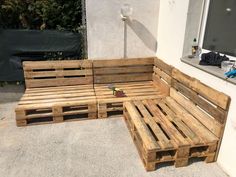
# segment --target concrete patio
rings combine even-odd
[[[224,177],[229,176],[215,163],[207,164],[203,162],[195,162],[186,167],[176,168],[167,164],[160,166],[155,172],[146,172],[140,159],[138,153],[122,118],[116,118],[99,120],[71,122],[56,124],[52,124],[35,126],[31,126],[20,128],[15,126],[15,116],[14,109],[24,90],[23,86],[6,86],[0,88],[0,168],[0,177],[55,177],[115,177],[150,177],[154,176],[182,177]]]

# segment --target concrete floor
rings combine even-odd
[[[141,161],[124,122],[121,118],[105,119],[101,120],[81,121],[46,125],[32,126],[20,128],[16,127],[15,120],[14,109],[18,100],[22,94],[23,88],[19,87],[8,86],[0,89],[0,177],[225,177],[227,176],[216,163],[207,164],[203,162],[195,162],[186,167],[178,168],[171,166],[162,165],[160,168],[153,172],[146,172]]]

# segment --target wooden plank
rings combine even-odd
[[[98,102],[101,103],[113,103],[118,102],[133,101],[137,100],[152,99],[158,99],[163,98],[163,95],[149,95],[145,96],[140,96],[136,97],[138,96],[129,97],[115,98],[117,99],[112,98],[102,99],[98,99]]]
[[[134,82],[136,81],[132,82],[128,82],[118,83],[114,83],[115,86],[120,87],[130,87],[145,86],[143,87],[147,86],[151,86],[153,85],[152,83],[154,82],[150,81],[141,81],[143,82],[138,81]],[[95,89],[97,87],[103,87],[107,88],[109,86],[106,84],[94,84]]]
[[[19,103],[19,105],[36,104],[51,103],[63,102],[79,100],[84,100],[95,99],[95,96],[94,95],[90,95],[88,96],[72,97],[59,97],[48,99],[42,99],[30,100],[32,99],[26,100],[28,99],[24,100],[21,100]]]
[[[218,137],[219,137],[221,132],[222,126],[222,125],[212,118],[210,117],[201,110],[198,108],[197,108],[195,104],[189,100],[188,100],[185,98],[174,89],[172,87],[170,91],[170,96],[174,99],[181,105],[186,108],[189,108],[186,110],[196,118],[206,127],[213,133]]]
[[[230,97],[221,92],[218,91],[202,83],[198,80],[187,75],[176,69],[173,69],[172,73],[172,77],[174,78],[186,86],[195,91],[205,98],[206,99],[210,101],[214,104],[222,108],[223,109],[227,110],[229,105],[230,99]]]
[[[22,98],[26,98],[27,96],[27,98],[32,97],[32,100],[36,95],[36,97],[39,96],[53,96],[63,94],[74,94],[72,93],[83,95],[84,93],[88,94],[86,93],[92,93],[90,94],[95,95],[94,92],[94,90],[93,89],[83,90],[79,90],[79,87],[78,89],[70,90],[57,90],[59,91],[55,90],[56,91],[50,90],[42,92],[38,91],[40,92],[26,92],[22,97]]]
[[[159,68],[159,69],[163,71],[169,75],[170,75],[171,77],[172,73],[173,66],[166,64],[168,63],[163,62],[163,60],[156,58],[154,60],[154,65]]]
[[[130,115],[131,119],[135,126],[145,146],[148,151],[153,151],[159,149],[161,149],[155,140],[155,139],[150,132],[144,121],[141,117],[134,105],[134,104],[130,102],[126,102],[125,101],[124,106],[127,110]]]
[[[152,80],[152,74],[150,73],[151,74],[143,73],[145,74],[139,73],[141,74],[127,74],[111,75],[95,75],[94,78],[94,82],[95,84],[102,83],[112,83],[119,82],[140,81],[145,81]]]
[[[124,83],[114,83],[113,86],[114,86],[121,89],[126,90],[133,90],[133,91],[141,89],[149,89],[158,90],[158,88],[154,87],[153,83],[148,81],[143,81],[141,82],[140,80],[139,84],[137,84],[134,82],[126,82],[126,84]],[[108,84],[95,84],[94,87],[97,92],[110,91],[110,89],[108,89]]]
[[[46,79],[30,79],[26,80],[26,86],[27,88],[42,87],[59,86],[73,85],[88,84],[92,84],[93,80],[93,77],[91,76],[86,76],[88,77],[72,78],[64,78]]]
[[[152,57],[150,58],[137,58],[121,59],[115,59],[111,60],[113,59],[107,60],[93,60],[93,66],[94,68],[105,67],[110,67],[127,66],[142,65],[153,65],[153,59]]]
[[[58,92],[52,94],[46,95],[35,95],[29,96],[31,95],[25,95],[21,98],[20,102],[23,101],[28,101],[30,100],[38,102],[35,100],[45,100],[49,99],[51,100],[61,98],[67,99],[65,98],[71,98],[82,97],[86,99],[86,97],[90,96],[94,96],[96,95],[92,92],[86,92],[82,93],[80,92],[78,93],[74,91],[71,93],[66,92],[62,93],[58,93]]]
[[[156,97],[162,97],[164,96],[160,93],[150,92],[145,93],[145,92],[143,93],[134,93],[126,94],[126,97],[117,97],[111,94],[107,95],[98,95],[95,97],[99,100],[113,99],[124,98],[129,98],[138,97],[136,98],[140,97],[144,97],[146,96],[149,97],[153,97],[151,96]]]
[[[135,66],[121,67],[103,68],[94,68],[94,74],[96,75],[113,74],[130,73],[151,73],[153,72],[153,68],[150,64],[150,66]]]
[[[224,123],[226,118],[226,111],[219,107],[216,107],[212,104],[207,101],[201,97],[194,91],[180,83],[174,79],[172,81],[172,87],[179,91],[180,92],[185,96],[190,99],[190,100],[196,104],[209,114],[220,123]]]
[[[71,100],[66,102],[64,101],[58,102],[60,101],[56,102],[47,103],[37,104],[33,104],[35,103],[24,105],[18,105],[16,109],[17,110],[25,110],[32,109],[49,108],[56,105],[57,106],[65,106],[80,105],[93,104],[95,103],[96,105],[96,101],[95,96],[94,98],[90,98],[85,100],[86,99],[76,100],[76,97],[75,100]]]
[[[92,68],[92,61],[90,60],[59,60],[61,61],[55,60],[57,61],[25,61],[23,62],[23,66],[24,70],[44,69],[49,69],[62,68],[60,69],[67,68]]]
[[[51,87],[37,88],[27,88],[26,91],[27,94],[40,93],[50,92],[59,91],[70,91],[68,90],[72,91],[79,90],[85,91],[90,90],[92,89],[93,91],[93,85],[89,84],[90,85],[80,85],[64,86]]]
[[[27,72],[27,70],[24,74],[25,78],[29,79],[33,78],[48,77],[57,77],[72,76],[76,76],[91,75],[93,74],[91,69],[85,69],[83,70],[63,70],[47,71],[31,71]]]

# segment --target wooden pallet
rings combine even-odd
[[[26,88],[36,88],[45,87],[58,86],[81,85],[92,85],[93,83],[93,78],[92,61],[90,60],[62,60],[60,61],[29,61],[23,62],[24,74],[26,86]]]
[[[94,60],[93,62],[94,78],[94,82],[95,84],[99,84],[122,83],[133,82],[144,81],[148,81],[152,80],[153,68],[153,62],[154,58],[133,58],[131,59],[124,59],[104,60]]]
[[[216,161],[219,151],[225,127],[225,125],[229,108],[230,102],[231,101],[230,97],[221,92],[218,91],[204,84],[198,80],[183,73],[176,69],[172,69],[172,79],[170,93],[170,97],[174,99],[177,103],[188,109],[188,112],[212,132],[215,136],[219,138],[219,141],[216,154],[214,160]]]
[[[123,102],[133,100],[160,98],[164,96],[160,90],[154,85],[152,81],[146,81],[142,82],[137,82],[117,83],[113,85],[123,90],[125,94],[125,97],[118,97],[114,96],[112,90],[108,89],[108,84],[96,84],[94,87],[97,101],[98,105],[98,118],[104,118],[111,117],[114,115],[122,115],[123,113]]]
[[[38,88],[34,88],[26,89],[25,93],[21,99],[16,109],[16,118],[17,126],[23,126],[37,124],[50,123],[54,123],[73,120],[92,119],[97,118],[97,107],[95,95],[94,91],[92,86],[88,85],[81,85],[79,86],[66,86],[56,87]]]
[[[146,100],[141,100],[130,102],[124,102],[124,116],[127,126],[136,145],[142,160],[147,171],[155,170],[158,164],[166,162],[174,162],[176,167],[187,166],[189,158],[197,157],[200,158],[204,157],[208,163],[214,161],[217,145],[219,139],[207,128],[203,125],[182,107],[170,97],[162,99]]]

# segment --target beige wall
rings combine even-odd
[[[128,24],[127,29],[127,57],[136,57],[155,56],[156,52],[157,44],[157,30],[158,22],[159,0],[150,0],[146,1],[128,0],[125,1],[121,0],[86,0],[87,29],[88,49],[88,58],[91,59],[121,58],[124,56],[124,24],[120,16],[120,10],[121,6],[125,3],[130,3],[133,9],[132,21]]]
[[[236,85],[231,84],[207,73],[195,68],[185,64],[180,61],[183,51],[188,53],[186,45],[183,43],[188,42],[194,38],[197,33],[197,28],[190,28],[195,25],[189,22],[192,22],[190,21],[187,22],[187,17],[190,19],[188,15],[194,10],[194,2],[192,5],[192,0],[190,0],[190,8],[188,12],[189,0],[160,0],[160,8],[158,30],[158,43],[157,56],[161,58],[170,64],[178,68],[182,71],[192,76],[197,78],[206,84],[223,92],[231,96],[231,100],[232,99],[229,113],[225,131],[219,155],[218,162],[221,167],[232,177],[236,177],[236,164],[235,166],[236,159]],[[197,3],[196,6],[200,6]],[[187,23],[187,29],[186,26],[186,21]]]

